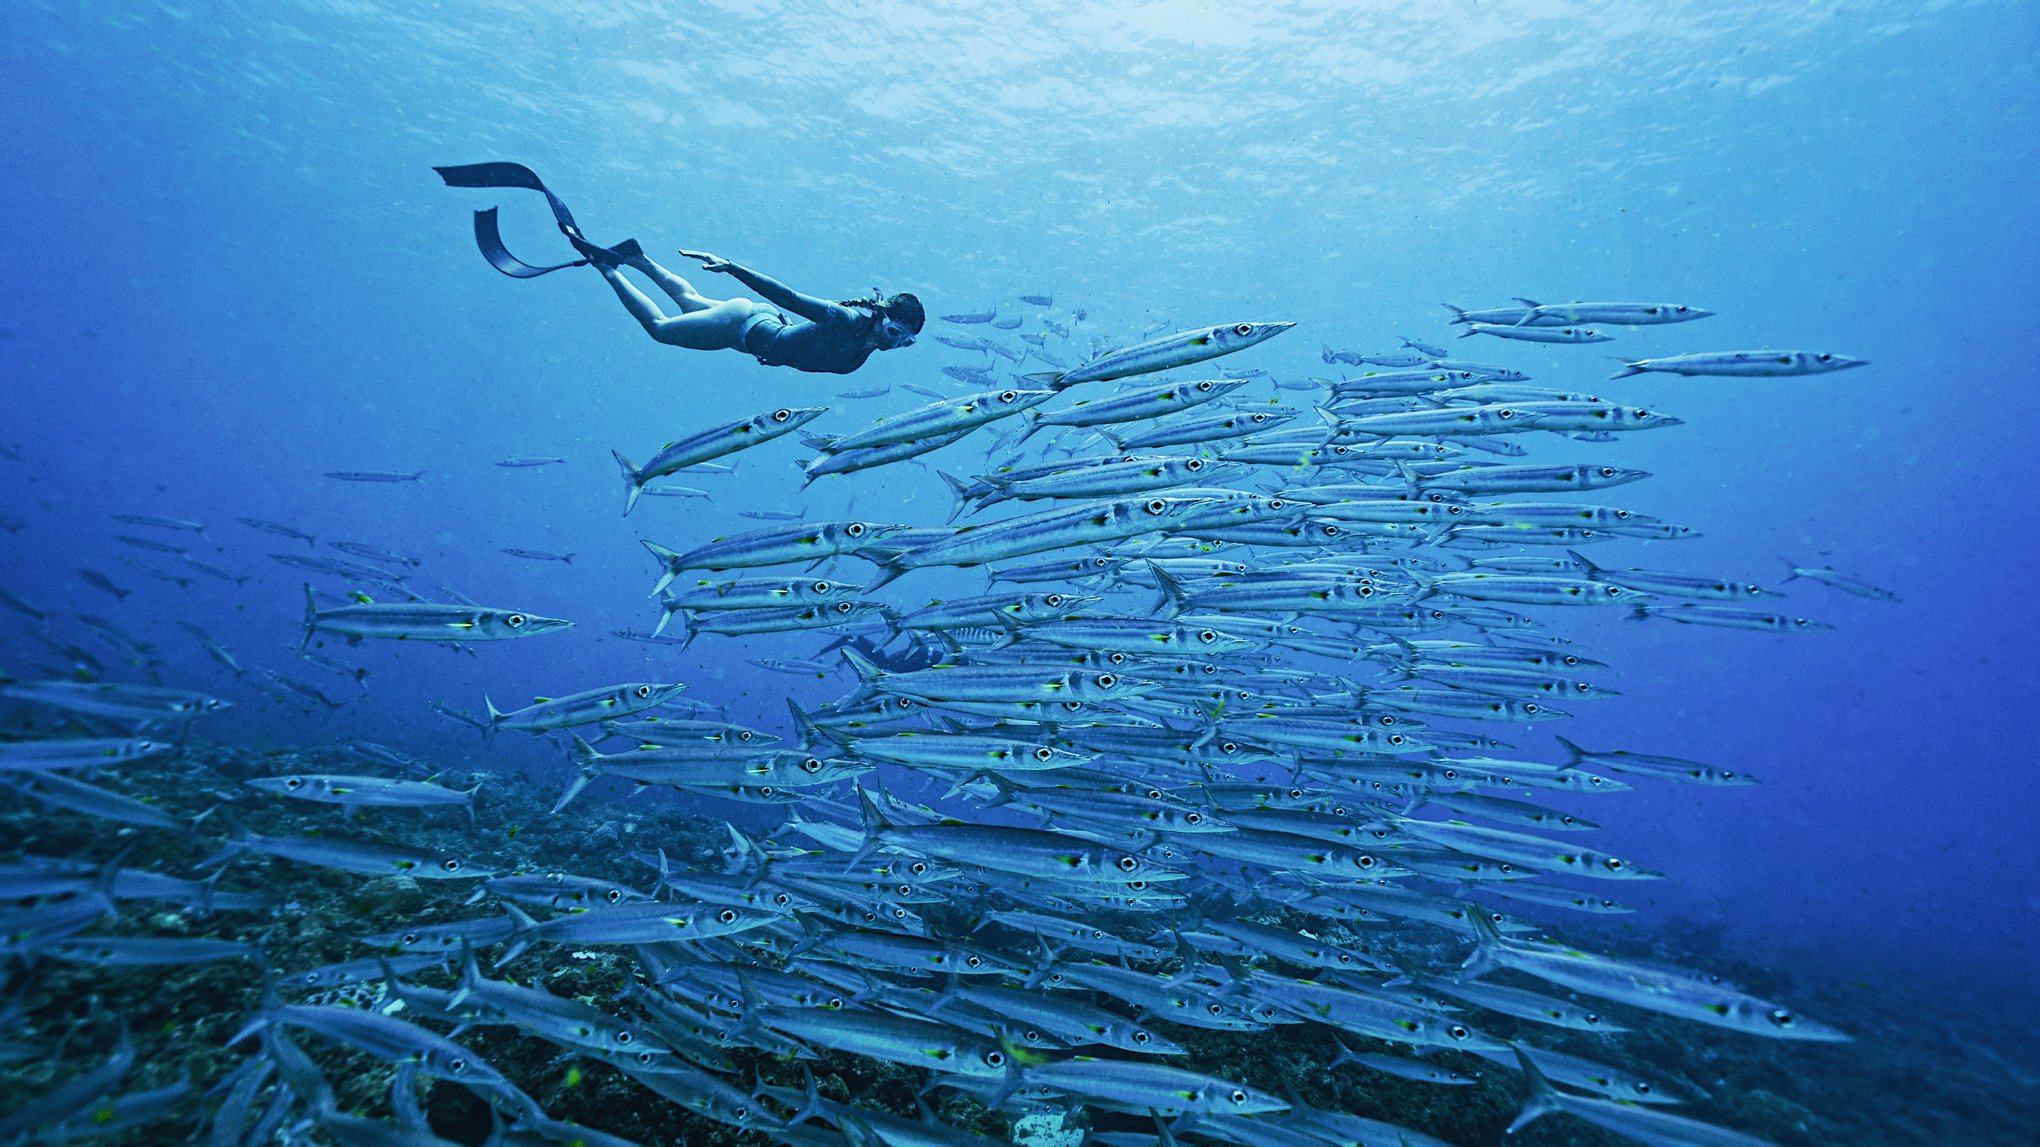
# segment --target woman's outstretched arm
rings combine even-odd
[[[797,292],[775,279],[709,253],[682,250],[681,255],[701,260],[704,270],[729,274],[772,304],[811,322],[848,321],[854,318],[850,310],[836,303]]]

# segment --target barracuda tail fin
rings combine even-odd
[[[1800,568],[1799,564],[1788,558],[1781,556],[1779,560],[1785,564],[1788,570],[1788,576],[1778,584],[1784,584],[1801,579]]]
[[[1567,549],[1566,554],[1579,568],[1584,576],[1591,581],[1603,580],[1598,576],[1606,572],[1576,550]]]
[[[1447,309],[1453,312],[1454,318],[1450,320],[1451,324],[1461,324],[1469,321],[1467,313],[1464,309],[1460,308],[1448,303],[1440,303]]]
[[[602,755],[595,750],[591,744],[577,734],[569,732],[573,740],[572,757],[576,773],[551,811],[556,814],[575,798],[592,780],[601,775],[602,770],[599,765]]]
[[[1022,376],[1026,382],[1040,384],[1055,389],[1060,389],[1060,385],[1067,372],[1056,371],[1052,372],[1030,373]]]
[[[662,610],[660,619],[652,633],[653,637],[659,637],[676,617],[680,617],[683,631],[689,631],[690,641],[692,634],[686,620],[684,608],[667,603],[662,603]]]
[[[649,541],[641,543],[663,564],[663,572],[648,596],[658,596],[678,575],[680,571],[678,563],[683,556],[678,552]]]
[[[846,704],[856,704],[868,699],[876,693],[876,683],[886,674],[883,669],[854,648],[845,647],[840,651],[842,658],[853,670],[859,678],[859,686],[846,701]]]
[[[1462,906],[1476,939],[1476,947],[1462,964],[1460,979],[1475,979],[1500,966],[1499,950],[1506,941],[1485,907],[1473,902],[1465,902]]]
[[[786,1121],[787,1127],[796,1126],[808,1121],[823,1117],[828,1109],[827,1102],[820,1094],[812,1072],[807,1065],[803,1064],[803,1100]]]
[[[1511,1042],[1510,1047],[1514,1051],[1518,1064],[1530,1086],[1530,1094],[1522,1109],[1506,1130],[1511,1135],[1544,1115],[1565,1110],[1562,1098],[1553,1089],[1548,1078],[1520,1045]]]
[[[300,654],[305,652],[314,634],[317,618],[318,608],[310,583],[304,583],[303,588],[305,599],[304,632],[297,650]]]
[[[485,692],[485,708],[487,716],[487,723],[481,730],[485,738],[485,743],[490,743],[499,727],[501,719],[504,714],[495,707],[490,697]]]
[[[1570,758],[1562,768],[1576,768],[1581,764],[1588,753],[1575,743],[1561,735],[1554,734],[1554,739],[1567,750]]]
[[[1155,580],[1159,595],[1154,608],[1160,617],[1175,618],[1190,606],[1181,582],[1150,558],[1146,563]]]
[[[643,481],[640,470],[620,452],[612,450],[612,455],[620,466],[626,489],[626,503],[623,515],[628,516],[637,503],[643,489]]]
[[[953,522],[968,506],[970,498],[968,484],[951,474],[938,470],[937,474],[945,482],[951,493],[955,503],[944,523]]]
[[[1610,380],[1623,378],[1639,374],[1646,373],[1640,362],[1634,362],[1611,356],[1614,361],[1623,363],[1623,369],[1610,376]]]

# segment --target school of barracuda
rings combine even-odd
[[[1527,434],[1589,444],[1677,425],[1679,419],[1413,342],[1383,355],[1323,350],[1340,377],[1272,384],[1257,370],[1183,371],[1281,335],[1292,323],[1241,322],[1140,336],[1063,365],[1082,317],[1025,295],[1026,320],[986,312],[943,316],[950,326],[1018,330],[1026,347],[944,333],[939,342],[1008,365],[946,368],[974,391],[807,438],[809,483],[942,451],[951,522],[821,521],[759,508],[757,530],[654,545],[658,624],[634,640],[679,644],[814,630],[815,655],[761,666],[840,681],[838,700],[791,711],[780,733],[727,723],[680,682],[607,683],[477,717],[434,704],[485,733],[567,734],[572,778],[552,811],[621,795],[583,791],[597,779],[780,808],[774,832],[730,830],[721,865],[689,866],[652,849],[602,872],[492,871],[456,852],[410,844],[392,809],[473,809],[490,791],[424,780],[401,753],[365,746],[384,771],[258,778],[259,800],[324,802],[359,816],[331,835],[260,836],[227,809],[193,822],[89,780],[164,754],[222,700],[172,687],[105,682],[90,651],[45,637],[64,671],[0,682],[6,707],[75,734],[0,741],[0,778],[37,807],[195,838],[185,874],[124,867],[120,856],[17,856],[0,867],[0,948],[11,981],[46,961],[125,968],[247,958],[271,977],[262,1006],[222,1039],[244,1059],[225,1077],[124,1091],[135,1049],[67,1047],[68,1081],[0,1112],[0,1143],[68,1141],[182,1118],[209,1142],[437,1143],[415,1095],[431,1079],[468,1089],[496,1111],[495,1143],[621,1144],[618,1136],[555,1118],[457,1035],[508,1031],[611,1066],[681,1111],[793,1145],[991,1143],[967,1130],[822,1097],[803,1062],[827,1051],[900,1064],[996,1109],[1122,1116],[1095,1143],[1434,1144],[1433,1136],[1184,1067],[1175,1034],[1316,1025],[1342,1041],[1338,1066],[1449,1086],[1472,1080],[1423,1054],[1456,1049],[1525,1076],[1523,1122],[1561,1112],[1651,1145],[1763,1142],[1677,1113],[1675,1091],[1614,1068],[1482,1031],[1484,1013],[1575,1031],[1625,1031],[1599,1010],[1607,1002],[1773,1040],[1843,1040],[1848,1036],[1706,973],[1581,951],[1552,936],[1565,912],[1622,913],[1620,884],[1663,874],[1593,847],[1593,822],[1540,805],[1537,792],[1615,793],[1639,784],[1752,784],[1736,770],[1627,750],[1521,747],[1527,727],[1614,694],[1562,629],[1567,609],[1612,606],[1637,618],[1793,634],[1823,626],[1767,603],[1781,594],[1737,576],[1638,568],[1581,551],[1623,539],[1679,539],[1690,528],[1598,500],[1649,475],[1592,461],[1525,462]],[[344,599],[305,586],[298,654],[353,685],[363,674],[334,655],[365,639],[483,643],[565,631],[571,621],[409,588],[411,558],[371,544],[328,543],[296,525],[243,517],[242,526],[309,547],[274,560],[351,587]],[[359,938],[359,958],[324,968],[267,966],[263,898],[234,888],[236,859],[254,854],[343,873],[472,883],[473,914]],[[789,406],[683,435],[637,466],[619,449],[628,514],[644,495],[707,496],[661,480],[711,473],[830,412]],[[1518,302],[1450,319],[1488,342],[1598,343],[1598,329],[1704,319],[1686,305]],[[635,977],[618,999],[566,999],[513,975],[519,956],[536,947],[626,953]],[[1620,375],[1799,377],[1861,364],[1830,353],[1741,350],[1627,362]],[[189,574],[245,581],[177,544],[197,521],[119,514],[133,568],[188,585]],[[392,1069],[392,1120],[342,1112],[309,1048],[364,1051]],[[122,906],[140,899],[215,912],[218,938],[155,937]],[[929,568],[984,570],[983,594],[931,601],[914,583]],[[288,1001],[286,988],[380,982],[377,1006]],[[335,709],[324,688],[257,665],[260,695]],[[892,796],[885,774],[906,770],[944,786],[939,808]],[[1891,594],[1833,569],[1793,566],[1791,577],[1886,601]],[[143,658],[149,648],[112,621],[80,618],[106,645]],[[737,1071],[734,1049],[783,1058],[777,1085]],[[187,620],[194,641],[239,680],[245,659]],[[418,472],[340,471],[334,481],[419,482]],[[9,592],[3,603],[40,624],[47,612]],[[124,599],[113,578],[85,569],[86,584]]]

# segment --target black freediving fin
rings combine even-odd
[[[468,188],[518,188],[538,191],[546,196],[560,230],[583,257],[572,262],[547,266],[530,265],[512,255],[502,241],[497,220],[498,209],[493,207],[475,212],[474,226],[477,243],[486,260],[503,274],[518,278],[532,278],[559,270],[595,262],[614,263],[643,253],[635,240],[627,240],[612,249],[602,248],[586,240],[567,206],[527,166],[509,161],[433,168],[448,186]]]

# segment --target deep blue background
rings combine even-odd
[[[1561,731],[1589,745],[1697,757],[1768,781],[1738,791],[1656,786],[1590,804],[1610,847],[1674,874],[1627,899],[1725,926],[1737,950],[1849,976],[1925,975],[2030,1003],[2040,917],[2032,739],[2040,706],[2034,496],[2036,22],[2031,4],[1696,5],[1645,17],[1626,4],[1443,4],[1421,17],[1353,16],[1339,6],[1158,5],[1126,15],[1048,18],[995,6],[725,4],[678,17],[663,4],[546,4],[106,4],[13,4],[0,19],[0,389],[5,507],[31,524],[0,539],[0,583],[47,608],[104,615],[157,642],[174,679],[241,700],[209,733],[276,743],[373,739],[449,760],[482,753],[479,738],[426,712],[428,698],[468,707],[632,678],[682,679],[741,719],[781,725],[786,690],[819,700],[840,688],[756,672],[742,657],[804,654],[813,641],[707,639],[683,654],[613,640],[606,629],[650,626],[648,537],[680,548],[744,527],[744,507],[937,523],[949,502],[932,472],[901,466],[799,489],[792,441],[759,450],[705,502],[649,499],[626,521],[610,447],[639,458],[691,427],[891,383],[889,397],[844,403],[815,429],[842,429],[923,400],[897,388],[978,358],[924,342],[841,381],[653,345],[586,270],[513,283],[475,256],[468,212],[500,202],[512,248],[539,263],[565,254],[536,195],[445,190],[430,165],[516,158],[543,172],[597,239],[712,249],[821,295],[912,289],[939,315],[1052,292],[1060,319],[1087,308],[1078,337],[1255,317],[1303,325],[1233,364],[1320,374],[1319,344],[1366,349],[1448,337],[1440,301],[1493,306],[1512,296],[1686,301],[1721,317],[1576,349],[1454,341],[1453,349],[1679,415],[1687,425],[1611,445],[1541,442],[1538,457],[1638,464],[1659,476],[1603,499],[1695,525],[1698,540],[1603,547],[1595,558],[1775,580],[1779,555],[1838,566],[1903,593],[1899,608],[1798,585],[1790,607],[1840,629],[1792,638],[1565,615],[1553,621],[1606,661],[1624,698],[1591,706]],[[196,619],[241,653],[347,695],[345,685],[293,662],[301,579],[261,555],[305,548],[234,524],[247,514],[420,556],[419,582],[580,622],[569,636],[484,647],[476,659],[427,648],[363,647],[372,692],[333,717],[306,718],[240,691],[169,620]],[[1806,347],[1871,358],[1872,368],[1797,380],[1605,379],[1608,352],[1635,356],[1748,346]],[[206,556],[256,576],[179,591],[112,564],[117,511],[207,520]],[[513,733],[492,751],[498,767],[562,771],[556,750]],[[327,469],[426,469],[424,484],[377,487],[328,482]],[[916,573],[889,596],[900,603],[979,582]],[[76,579],[86,564],[138,591],[119,605]],[[506,558],[502,545],[577,552],[572,567]],[[4,617],[4,668],[41,663]],[[967,473],[984,447],[976,438],[932,459]],[[567,466],[503,471],[493,460],[551,453]],[[1530,756],[1556,752],[1543,731],[1518,738]]]

